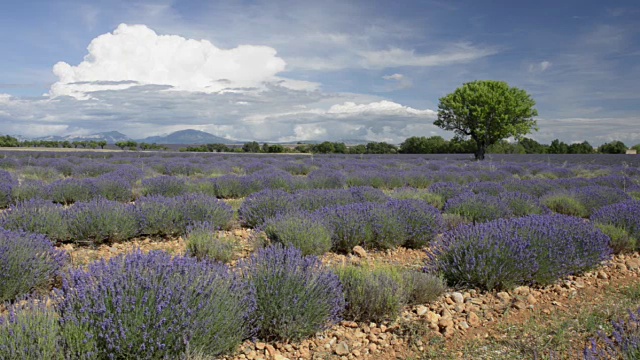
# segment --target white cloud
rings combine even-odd
[[[454,63],[465,63],[469,62],[498,53],[498,49],[494,48],[481,48],[468,43],[458,43],[445,48],[443,51],[432,54],[416,54],[415,50],[409,50],[398,48],[392,48],[388,50],[374,51],[364,51],[360,52],[362,66],[368,68],[381,68],[407,66],[426,67],[450,65]]]
[[[276,55],[276,50],[268,46],[241,45],[231,49],[220,49],[207,40],[193,40],[174,35],[159,35],[144,25],[130,25],[122,24],[112,33],[103,34],[94,39],[88,47],[88,53],[79,65],[72,66],[64,62],[58,62],[52,70],[59,79],[51,88],[50,95],[54,97],[64,95],[87,99],[89,92],[104,90],[121,90],[137,85],[167,85],[176,90],[198,92],[213,93],[236,88],[259,88],[268,82],[281,81],[283,86],[290,85],[298,89],[315,89],[317,84],[279,78],[275,75],[285,70],[285,61]]]
[[[534,73],[539,72],[543,72],[547,70],[552,66],[552,62],[548,61],[545,60],[538,63],[532,64],[529,65],[529,72]]]
[[[385,80],[391,81],[395,82],[395,84],[387,89],[389,91],[404,89],[406,89],[412,87],[413,83],[412,82],[409,78],[402,74],[396,73],[390,75],[386,75],[382,77]]]
[[[422,116],[432,118],[437,117],[437,112],[430,110],[420,110],[405,106],[394,102],[383,100],[384,101],[374,102],[367,104],[357,104],[353,102],[346,102],[340,105],[332,105],[326,113],[331,115],[344,116],[371,115],[390,115],[413,116]]]

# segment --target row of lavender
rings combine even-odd
[[[272,246],[259,251],[233,269],[219,263],[160,253],[136,253],[90,264],[86,269],[66,269],[67,254],[54,248],[50,241],[41,235],[7,231],[0,231],[0,294],[11,300],[20,300],[20,295],[36,289],[48,290],[51,279],[61,278],[63,283],[54,290],[53,306],[46,306],[47,301],[34,297],[8,305],[10,315],[0,316],[0,357],[5,358],[97,359],[134,357],[143,359],[174,358],[187,354],[216,355],[230,352],[243,340],[254,336],[267,341],[276,340],[294,341],[310,336],[343,318],[358,321],[377,321],[396,317],[404,304],[423,304],[432,300],[444,290],[435,274],[440,274],[451,284],[492,289],[510,288],[522,284],[549,284],[562,277],[593,269],[611,256],[610,239],[596,228],[578,218],[561,215],[533,215],[514,219],[503,219],[482,224],[462,226],[446,233],[433,243],[425,272],[382,270],[370,270],[359,267],[326,268],[315,256],[306,257],[294,247]],[[638,348],[637,318],[632,317],[632,327],[616,324],[617,335],[625,342],[605,342],[606,351],[597,345],[585,350],[590,359],[633,354]],[[633,202],[634,210],[640,210],[640,202]]]

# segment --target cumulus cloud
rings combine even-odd
[[[267,82],[280,82],[282,86],[291,86],[297,89],[316,89],[318,84],[280,78],[275,75],[285,70],[286,62],[278,56],[275,49],[265,46],[241,45],[231,49],[220,49],[207,40],[188,39],[175,35],[160,35],[143,25],[131,25],[121,24],[115,31],[95,37],[88,47],[88,53],[82,62],[76,66],[63,62],[58,62],[52,69],[59,80],[51,87],[50,93],[52,97],[66,95],[84,99],[88,98],[90,92],[105,90],[122,90],[138,85],[168,85],[174,90],[211,93],[240,88],[260,88]]]

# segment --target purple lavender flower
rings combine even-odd
[[[435,241],[429,252],[429,261],[425,270],[429,272],[440,272],[451,285],[461,285],[491,289],[509,288],[516,285],[533,283],[546,284],[564,276],[575,274],[594,268],[602,261],[610,257],[609,238],[590,224],[578,218],[560,215],[533,215],[525,217],[498,220],[476,225],[461,226],[444,234]]]
[[[340,320],[340,316],[345,307],[345,303],[341,285],[337,276],[323,265],[317,257],[310,256],[304,257],[300,251],[292,247],[284,248],[280,244],[259,250],[250,258],[240,262],[239,269],[256,289],[257,309],[255,315],[259,325],[258,337],[267,340],[299,340],[310,336],[329,327]]]
[[[50,241],[43,235],[5,230],[0,228],[0,303],[11,300],[35,290],[46,291],[52,283],[53,279],[59,275],[67,260],[66,252],[56,249]]]
[[[131,254],[119,256],[108,261],[101,260],[90,264],[86,270],[80,269],[70,271],[58,293],[62,297],[57,307],[63,327],[77,327],[82,329],[95,341],[99,358],[126,358],[130,357],[142,359],[177,358],[188,348],[215,356],[231,351],[243,340],[251,336],[253,327],[250,320],[256,305],[252,287],[243,282],[224,265],[185,257],[175,257],[163,252],[151,252],[147,254],[138,251]]]

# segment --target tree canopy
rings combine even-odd
[[[535,107],[535,102],[526,91],[510,86],[505,82],[499,81],[484,80],[466,83],[452,93],[440,98],[438,108],[438,119],[433,123],[438,127],[455,132],[456,136],[463,139],[469,137],[475,141],[476,147],[474,152],[476,160],[483,160],[488,146],[508,137],[513,137],[518,140],[536,128],[536,121],[532,118],[538,115]]]

